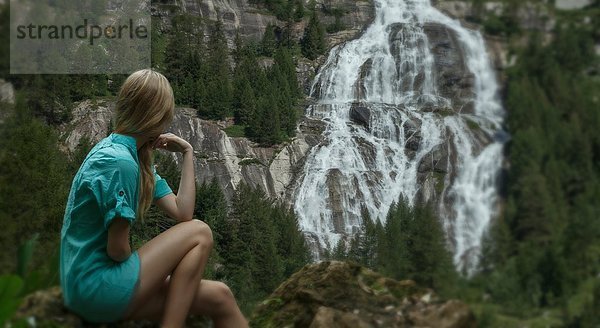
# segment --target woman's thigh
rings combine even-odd
[[[189,315],[205,315],[213,318],[219,316],[228,311],[235,301],[227,286],[221,282],[209,280],[201,280],[201,281],[191,306]],[[139,307],[135,312],[125,318],[128,320],[150,320],[158,322],[161,320],[165,306],[169,283],[169,278],[167,278],[156,292],[156,293],[147,298],[143,306]]]
[[[185,255],[193,248],[202,243],[212,246],[212,234],[209,227],[204,222],[197,220],[190,220],[192,221],[183,222],[176,225],[155,237],[138,249],[138,253],[140,260],[140,270],[139,283],[134,293],[126,315],[137,311],[139,307],[146,304],[149,299],[164,289],[165,280],[174,270]]]
[[[156,289],[154,294],[147,297],[143,304],[135,309],[132,307],[129,308],[128,313],[125,313],[124,320],[139,320],[143,319],[158,322],[161,320],[163,313],[168,290],[169,281],[169,277],[167,277],[161,286],[157,289]]]

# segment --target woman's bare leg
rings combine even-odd
[[[183,325],[187,315],[213,244],[212,233],[209,227],[203,222],[196,219],[178,224],[157,236],[141,247],[138,251],[141,263],[140,282],[130,305],[125,315],[126,319],[142,309],[150,298],[160,291],[167,276],[172,275],[166,297],[166,303],[164,307],[163,325],[171,327]]]
[[[195,298],[190,310],[193,314],[209,316],[213,321],[216,328],[223,328],[248,327],[248,323],[239,308],[233,294],[227,285],[221,282],[215,281],[203,280],[200,284]]]
[[[210,246],[206,247],[202,245],[198,245],[185,255],[171,276],[162,322],[162,327],[183,327],[196,293],[206,263],[210,252]]]
[[[208,280],[202,280],[199,285],[198,289],[190,309],[190,314],[209,316],[213,321],[216,328],[224,328],[226,327],[239,328],[247,327],[248,323],[239,309],[233,295],[228,287],[224,284],[220,282]],[[167,278],[160,290],[146,301],[145,305],[132,315],[129,319],[147,319],[159,322],[162,320],[162,310],[164,309],[170,282]]]

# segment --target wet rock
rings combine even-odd
[[[331,24],[335,23],[335,15],[328,15],[324,13],[330,10],[334,9],[344,14],[340,18],[341,23],[344,27],[344,30],[334,33],[326,33],[325,38],[327,44],[330,48],[341,43],[355,38],[359,36],[365,28],[369,26],[375,17],[375,10],[373,1],[358,0],[317,0],[317,8],[320,8],[322,13],[319,18],[322,24],[326,27]]]
[[[443,25],[435,23],[426,23],[423,28],[428,40],[430,49],[434,58],[436,81],[440,91],[440,95],[451,100],[453,109],[457,112],[459,108],[462,113],[473,113],[467,110],[471,107],[463,106],[471,100],[473,93],[473,84],[474,78],[465,63],[465,54],[458,41],[456,33],[451,29]]]
[[[350,119],[354,122],[364,127],[369,131],[370,115],[371,115],[370,110],[367,105],[363,103],[356,102],[351,105],[350,112]]]
[[[392,327],[456,327],[467,328],[476,326],[475,317],[467,305],[457,300],[444,301],[440,299],[432,290],[420,287],[410,280],[396,281],[353,263],[334,261],[326,261],[315,264],[307,265],[279,286],[254,312],[251,318],[251,325],[257,327]]]
[[[365,78],[367,77],[372,68],[373,61],[372,58],[370,58],[367,60],[361,65],[360,70],[359,76],[355,84],[355,90],[356,98],[359,102],[360,101],[366,98],[366,89],[364,83]]]
[[[433,148],[431,152],[425,155],[422,159],[418,167],[418,172],[421,173],[430,172],[447,173],[448,158],[447,143],[443,143]]]
[[[407,49],[411,49],[418,52],[420,57],[425,53],[427,41],[420,31],[420,27],[412,24],[396,23],[386,27],[390,30],[389,37],[390,51],[395,60],[397,73],[402,78],[400,88],[402,92],[413,92],[411,91],[421,92],[422,90],[425,74],[423,67],[410,67],[415,64],[409,58],[408,62],[402,53]],[[402,73],[407,71],[416,74],[413,78],[412,74],[406,75]]]
[[[405,144],[405,149],[407,156],[411,159],[413,159],[420,147],[422,140],[422,138],[419,125],[415,122],[411,120],[408,120],[404,122],[403,128]]]
[[[340,179],[342,178],[342,172],[338,169],[330,169],[327,175],[326,181],[328,192],[329,190],[328,205],[332,212],[332,217],[334,229],[334,233],[345,233],[345,224],[344,215],[345,211],[344,207],[343,196],[346,191],[342,187],[340,183]]]
[[[472,3],[465,1],[436,1],[434,6],[441,11],[451,17],[459,19],[463,19],[471,15],[472,7]]]

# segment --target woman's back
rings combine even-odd
[[[116,262],[109,257],[106,250],[108,238],[108,227],[114,217],[121,217],[133,223],[137,212],[137,207],[139,176],[135,139],[129,136],[113,133],[96,144],[88,154],[73,180],[65,212],[61,236],[61,248],[60,277],[66,306],[90,321],[109,321],[120,316],[128,303],[138,280],[139,272],[139,258],[136,252],[123,262]]]

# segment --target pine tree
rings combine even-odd
[[[183,32],[178,30],[174,30],[165,49],[165,72],[166,76],[171,83],[171,84],[178,85],[183,82],[187,72],[186,65],[186,61],[188,54],[188,50],[186,47],[187,41]]]
[[[270,57],[274,54],[277,47],[277,41],[275,31],[276,25],[268,24],[265,30],[261,43],[261,49],[262,55]]]
[[[215,247],[220,254],[224,254],[224,245],[228,243],[224,239],[224,232],[228,230],[229,223],[227,221],[227,204],[222,190],[216,178],[213,178],[209,184],[205,182],[196,188],[196,200],[194,212],[195,217],[207,223],[211,228],[213,232],[213,238]]]
[[[416,205],[413,211],[413,217],[408,224],[408,243],[409,257],[411,261],[411,266],[413,271],[409,273],[415,281],[422,284],[436,289],[442,291],[446,288],[451,287],[456,278],[456,273],[451,259],[451,255],[446,246],[444,233],[442,229],[441,224],[431,209],[430,204]]]
[[[272,208],[271,215],[276,226],[277,244],[278,253],[283,262],[283,276],[288,277],[310,261],[310,252],[306,243],[305,238],[299,227],[297,218],[293,212],[287,209],[281,204],[277,204]]]
[[[295,22],[301,22],[305,14],[305,12],[303,0],[295,0],[294,3],[294,11],[293,18]]]
[[[361,214],[362,219],[360,237],[358,244],[359,263],[360,263],[370,268],[376,269],[376,265],[379,261],[379,257],[377,253],[378,247],[378,243],[377,239],[378,235],[375,224],[372,220],[366,208],[362,208]]]
[[[341,238],[340,238],[337,243],[332,252],[331,257],[334,261],[335,260],[343,261],[347,259],[346,245],[343,239]]]
[[[307,26],[304,32],[304,35],[301,41],[303,55],[307,58],[313,60],[325,52],[324,29],[318,18],[316,10],[313,10]]]
[[[204,106],[198,109],[201,116],[206,118],[215,119],[222,119],[232,114],[232,89],[230,77],[230,68],[228,55],[229,53],[221,21],[217,21],[213,27],[209,40],[208,46],[207,73],[204,84],[205,90]]]
[[[6,108],[8,115],[0,126],[0,164],[2,168],[0,175],[0,217],[3,229],[0,233],[0,245],[5,249],[0,260],[2,272],[6,273],[15,265],[13,260],[17,245],[21,245],[36,233],[40,235],[39,241],[43,244],[39,248],[42,253],[44,249],[52,249],[56,244],[62,221],[70,183],[69,163],[58,148],[58,133],[39,119],[34,118],[24,99],[23,94],[17,94],[16,105]],[[41,260],[48,254],[36,254],[33,259]]]

